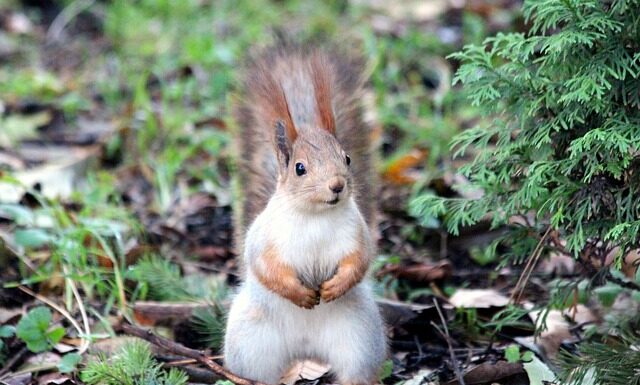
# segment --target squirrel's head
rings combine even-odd
[[[319,212],[332,209],[340,206],[350,198],[353,188],[350,167],[351,160],[349,156],[342,148],[333,132],[321,129],[307,129],[299,134],[294,127],[287,127],[283,121],[277,121],[276,126],[276,134],[275,138],[279,171],[278,188],[287,195],[287,199],[297,208],[302,210]]]

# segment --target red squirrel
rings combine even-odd
[[[312,359],[328,363],[340,384],[370,384],[376,382],[379,369],[386,356],[386,343],[383,323],[375,301],[367,271],[375,252],[369,227],[372,223],[374,202],[370,128],[363,120],[360,102],[362,91],[361,61],[328,49],[280,43],[263,51],[250,65],[246,72],[241,104],[236,113],[241,157],[239,167],[242,197],[236,237],[245,263],[242,282],[232,304],[228,318],[224,347],[225,365],[236,374],[270,384],[277,384],[285,371],[297,360]]]

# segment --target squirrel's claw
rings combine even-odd
[[[311,309],[319,303],[320,299],[317,292],[302,285],[301,284],[299,290],[293,298],[289,298],[293,303],[300,307],[307,309]]]
[[[335,276],[327,281],[323,282],[321,286],[320,293],[321,298],[326,302],[330,302],[342,296],[349,288],[339,276],[335,274]]]

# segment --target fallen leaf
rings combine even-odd
[[[434,305],[415,304],[387,299],[380,298],[376,301],[386,325],[397,327],[402,325],[416,318],[419,314],[428,309],[433,309]]]
[[[143,301],[139,301],[133,304],[133,313],[137,322],[145,326],[153,326],[159,324],[167,325],[176,323],[190,318],[196,309],[205,309],[211,306],[205,303],[183,302],[165,302]]]
[[[546,314],[542,311],[533,311],[529,313],[529,316],[535,324],[538,330],[544,323],[545,327],[537,338],[529,337],[539,347],[541,351],[547,358],[551,359],[555,358],[563,342],[577,339],[571,332],[571,326],[568,320],[570,320],[577,324],[583,324],[593,322],[598,322],[598,319],[592,311],[581,303],[575,306],[564,310],[551,310]]]
[[[40,147],[38,151],[49,153],[53,159],[48,163],[41,166],[13,173],[12,177],[21,184],[29,188],[38,184],[43,195],[48,198],[65,198],[71,195],[79,178],[84,175],[91,162],[96,159],[100,151],[100,147],[96,145],[85,148],[76,147],[53,150],[49,147],[45,148]],[[18,184],[12,183],[0,182],[0,203],[18,203],[26,191],[24,187]]]
[[[405,279],[416,282],[423,283],[429,283],[436,280],[444,279],[451,276],[453,269],[451,264],[447,259],[434,264],[429,264],[423,263],[406,266],[394,264],[388,266],[380,270],[376,275],[379,277],[389,274],[401,279]]]
[[[422,164],[426,158],[428,153],[426,150],[418,149],[414,149],[392,161],[386,168],[383,175],[386,181],[399,185],[412,184],[416,182],[418,178],[415,176],[410,174],[410,169]]]
[[[530,385],[549,385],[553,384],[553,380],[556,378],[555,374],[551,371],[547,365],[543,363],[540,359],[534,356],[532,360],[523,364],[524,369],[528,376]]]
[[[467,370],[463,375],[464,382],[469,385],[490,383],[524,372],[522,363],[511,363],[501,360],[494,363],[488,361]],[[446,383],[446,385],[451,385],[459,383],[457,379],[454,379]]]
[[[5,385],[26,385],[31,383],[32,377],[32,373],[22,373],[24,374],[19,374],[0,380],[0,384]]]
[[[329,372],[330,367],[314,361],[307,360],[296,362],[283,376],[280,381],[281,384],[292,385],[301,380],[305,380],[312,381],[317,379]]]
[[[509,302],[509,299],[505,296],[501,294],[496,290],[492,289],[458,289],[449,299],[449,303],[458,308],[479,308],[502,307],[506,306]]]
[[[28,357],[22,365],[18,369],[18,371],[24,371],[37,372],[43,370],[48,370],[56,367],[56,365],[61,361],[61,356],[57,354],[50,352],[44,352]]]
[[[59,373],[51,373],[45,375],[38,378],[38,385],[66,385],[77,384],[70,376]]]
[[[353,3],[362,7],[367,7],[381,14],[392,18],[397,21],[405,21],[424,22],[433,20],[449,9],[450,5],[450,0],[432,0],[428,1],[414,0],[396,1],[374,0],[355,0]]]
[[[546,274],[562,275],[571,274],[575,272],[576,261],[573,257],[562,254],[551,252],[548,258],[546,258],[541,261],[538,269],[542,270]]]
[[[14,319],[18,316],[22,314],[22,309],[20,308],[11,308],[0,307],[0,325],[7,323],[7,321]]]

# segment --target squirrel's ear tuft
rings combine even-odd
[[[287,134],[287,130],[283,121],[279,119],[276,123],[275,131],[276,135],[277,157],[280,164],[286,168],[289,164],[290,156],[291,142]]]
[[[330,69],[327,60],[320,54],[315,54],[311,62],[313,84],[314,86],[315,97],[319,119],[318,125],[323,129],[334,135],[336,134],[335,122],[332,104]]]

